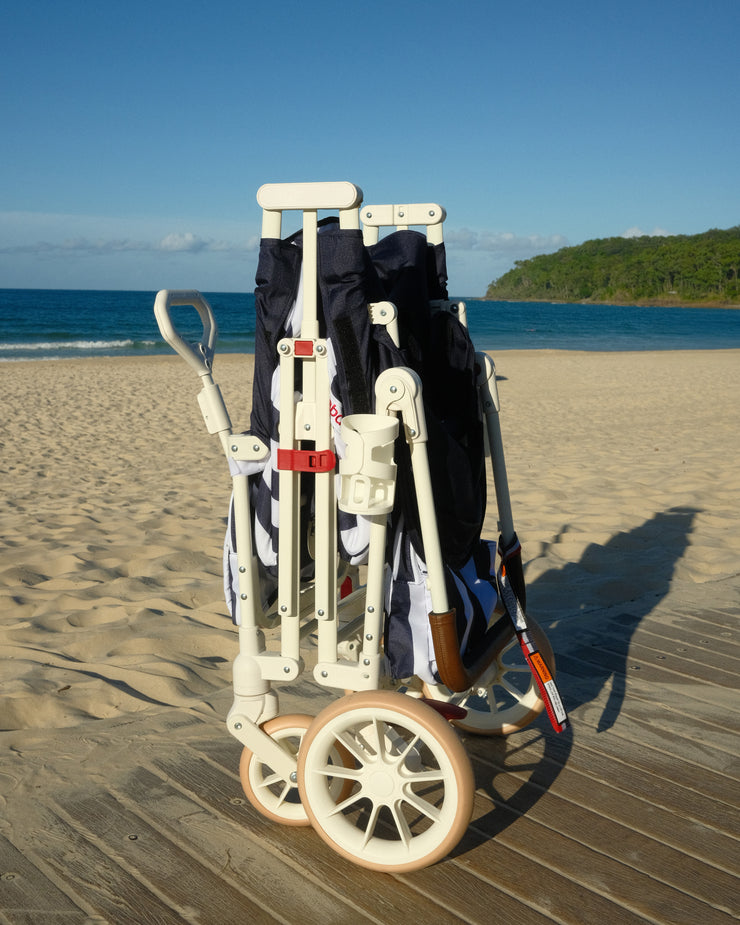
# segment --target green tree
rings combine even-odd
[[[621,301],[671,300],[676,301],[718,301],[740,304],[740,225],[726,230],[714,229],[694,236],[644,236],[636,238],[610,238],[590,240],[576,247],[564,248],[552,254],[516,261],[513,268],[489,285],[485,298],[494,300]]]

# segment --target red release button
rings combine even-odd
[[[296,356],[313,356],[313,341],[309,340],[296,340],[294,343],[294,352]]]

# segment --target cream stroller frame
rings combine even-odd
[[[375,413],[346,415],[341,423],[341,457],[330,413],[330,349],[318,326],[318,212],[338,212],[340,229],[362,229],[365,245],[377,243],[380,227],[424,227],[429,244],[443,243],[444,210],[435,204],[365,206],[360,214],[362,191],[349,182],[264,185],[256,197],[263,210],[262,239],[281,239],[283,211],[302,212],[302,318],[299,335],[279,340],[279,550],[276,604],[266,609],[261,600],[248,475],[270,455],[272,449],[254,434],[235,434],[212,370],[217,329],[211,308],[197,291],[160,291],[154,310],[163,337],[196,371],[203,385],[198,399],[209,434],[218,434],[232,473],[239,595],[239,651],[233,666],[234,702],[226,720],[229,731],[244,746],[239,773],[249,801],[265,816],[288,825],[311,825],[333,849],[363,867],[392,872],[414,870],[438,861],[455,847],[470,822],[475,788],[471,763],[451,722],[466,731],[503,734],[525,726],[546,707],[557,728],[568,724],[553,681],[554,662],[547,638],[524,613],[501,568],[498,580],[511,620],[499,621],[485,652],[474,666],[463,665],[449,605],[427,453],[427,436],[421,379],[412,369],[397,366],[380,373],[374,385]],[[432,605],[440,684],[422,684],[415,678],[389,678],[383,651],[387,530],[396,485],[393,447],[400,431],[409,448]],[[486,354],[477,354],[478,384],[493,472],[502,543],[516,542],[504,460],[494,362]],[[314,660],[313,680],[345,694],[314,717],[302,714],[281,715],[275,682],[293,682],[304,672],[309,651]],[[369,544],[363,584],[357,567],[337,562],[337,509],[360,516],[368,524]],[[313,582],[300,581],[300,478],[307,472],[314,480]],[[171,307],[194,306],[204,326],[200,343],[188,343],[174,327]],[[374,324],[384,324],[397,343],[397,307],[384,300],[367,306]],[[523,639],[530,645],[525,668],[507,663],[505,655]],[[506,682],[507,673],[533,670],[532,679],[524,691]],[[432,308],[456,313],[464,322],[465,304],[442,301]],[[514,703],[499,712],[494,686],[505,687]],[[296,402],[296,368],[300,367],[301,394]],[[268,647],[266,633],[276,638]]]

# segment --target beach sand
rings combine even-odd
[[[34,858],[63,897],[49,904],[71,902],[93,921],[106,920],[100,905],[82,899],[81,875],[40,856],[49,805],[70,826],[61,793],[73,787],[115,786],[132,775],[142,758],[192,740],[221,741],[236,771],[239,749],[222,724],[230,704],[231,661],[236,653],[236,637],[222,598],[221,550],[230,481],[218,440],[206,433],[196,402],[198,379],[178,357],[0,363],[2,405],[0,609],[0,809],[0,830],[15,858]],[[522,541],[531,612],[567,651],[568,634],[591,632],[603,613],[633,612],[645,620],[656,607],[672,613],[689,604],[709,612],[737,604],[740,547],[740,350],[612,353],[510,350],[496,355],[503,433],[516,528]],[[214,367],[237,431],[247,427],[253,358],[223,355]],[[574,681],[574,726],[605,727],[619,721],[606,710],[609,693],[602,677],[590,699]],[[327,696],[305,681],[291,689],[287,704],[314,714]],[[730,708],[730,691],[714,693],[717,712]],[[11,914],[0,893],[0,921],[21,921]],[[496,537],[495,517],[489,517],[488,534]],[[568,702],[568,677],[561,683]]]

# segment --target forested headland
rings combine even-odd
[[[591,240],[577,246],[563,248],[555,253],[518,261],[512,269],[490,284],[484,298],[488,300],[590,302],[620,304],[723,305],[740,308],[740,225],[726,230],[713,229],[697,235],[618,237]]]

